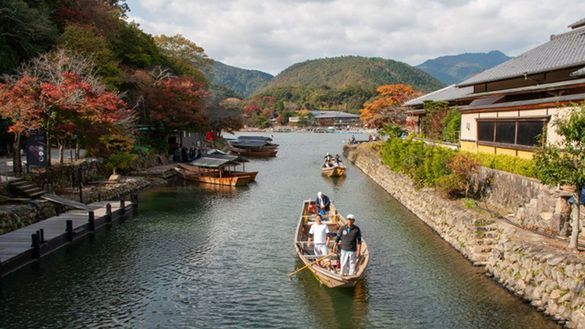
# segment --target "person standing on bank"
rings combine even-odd
[[[347,224],[342,226],[337,233],[333,249],[335,252],[339,243],[341,249],[341,253],[340,257],[341,275],[354,275],[357,260],[360,256],[361,248],[361,233],[360,228],[354,225],[355,217],[351,213],[347,217]]]
[[[313,249],[316,256],[324,256],[328,254],[328,248],[330,239],[328,235],[329,231],[327,225],[322,223],[321,216],[320,214],[316,214],[315,219],[315,223],[311,227],[309,231],[309,236],[307,242],[309,248],[313,241]]]
[[[320,216],[325,216],[330,210],[330,198],[321,192],[317,192],[317,197],[315,202],[318,210],[318,214],[322,215]]]

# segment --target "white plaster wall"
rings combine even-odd
[[[477,134],[477,126],[476,119],[478,116],[478,114],[462,114],[461,123],[461,140],[475,141]]]

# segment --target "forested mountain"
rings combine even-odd
[[[258,99],[269,99],[275,104],[289,104],[292,109],[299,108],[318,110],[338,110],[358,113],[366,101],[376,95],[376,88],[381,85],[402,83],[411,85],[418,91],[427,92],[441,88],[443,84],[426,73],[401,62],[379,58],[369,58],[353,56],[340,57],[311,60],[293,65],[281,72],[261,90],[257,91],[251,101],[259,104],[264,103]]]
[[[487,69],[491,68],[504,62],[512,58],[499,51],[492,51],[487,53],[466,53],[458,55],[447,56],[443,56],[433,59],[428,60],[416,67],[426,72],[442,82],[446,84],[452,84],[461,82],[478,73]]]
[[[206,74],[209,80],[214,84],[231,90],[243,97],[247,97],[254,93],[255,91],[264,87],[273,77],[272,75],[261,71],[244,69],[224,64],[218,61],[214,61],[210,68],[206,70]]]
[[[442,87],[441,83],[426,73],[401,62],[379,58],[369,58],[354,56],[345,56],[341,57],[329,58],[311,60],[295,64],[281,72],[269,83],[265,89],[286,86],[295,86],[318,87],[326,86],[333,89],[352,88],[358,87],[366,89],[372,89],[384,84],[402,83],[412,85],[415,89],[428,92]]]

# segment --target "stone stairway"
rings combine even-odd
[[[474,265],[479,266],[485,266],[489,260],[493,247],[497,242],[499,234],[497,225],[494,220],[484,220],[486,219],[475,222],[475,235],[476,245],[472,248],[475,255],[475,260]]]
[[[9,183],[9,188],[11,192],[19,196],[28,198],[35,199],[39,198],[46,193],[46,192],[32,182],[21,179],[17,179]]]

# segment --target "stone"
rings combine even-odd
[[[552,258],[547,261],[548,264],[552,266],[555,266],[561,263],[565,258],[564,256],[558,256],[553,258]]]
[[[556,300],[560,298],[561,296],[561,291],[557,289],[556,289],[551,292],[550,297],[552,300]]]

